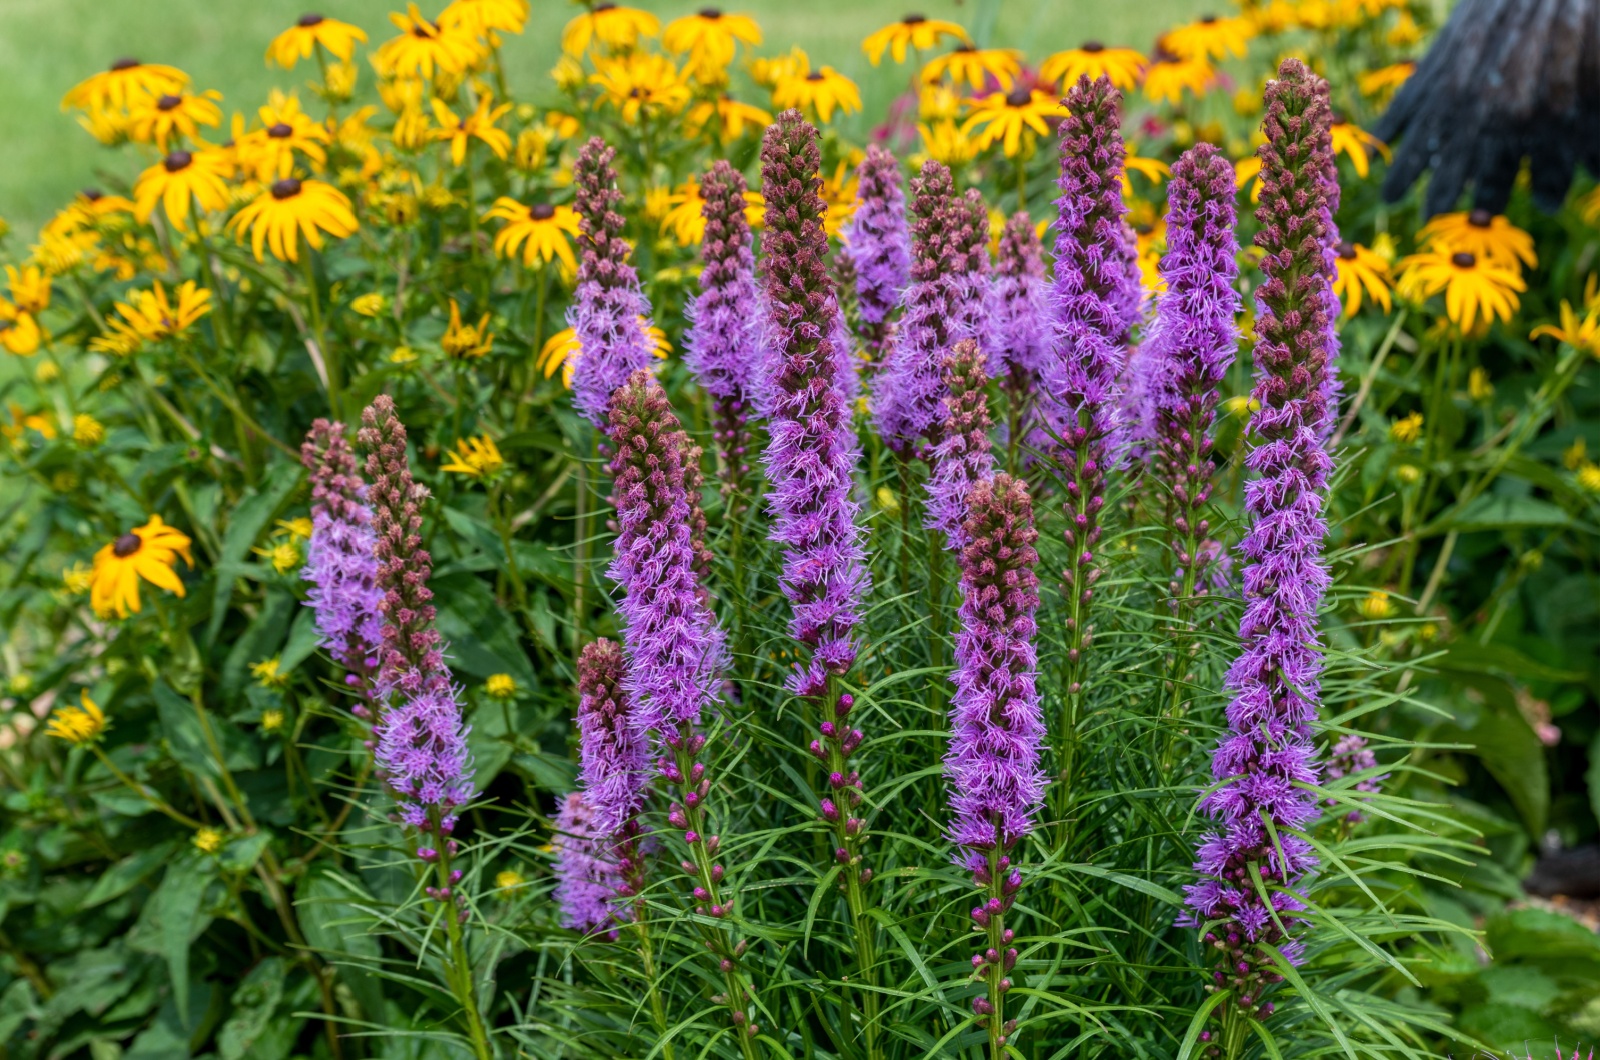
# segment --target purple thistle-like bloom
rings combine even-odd
[[[1046,276],[1042,245],[1030,215],[1020,211],[1008,218],[1000,237],[997,261],[990,289],[989,370],[1015,394],[1024,397],[1038,385],[1044,374],[1052,341],[1050,329],[1050,287]]]
[[[854,663],[861,602],[870,585],[852,480],[859,455],[836,348],[841,328],[836,301],[826,267],[827,239],[824,229],[816,132],[796,111],[785,111],[768,130],[763,145],[763,186],[766,198],[765,272],[772,333],[783,340],[772,352],[769,439],[765,454],[774,524],[769,538],[783,547],[782,588],[792,605],[790,636],[812,647],[812,658],[799,665],[787,684],[798,695],[819,695],[829,674],[845,674]]]
[[[420,505],[430,494],[412,479],[406,452],[407,434],[388,395],[379,395],[364,412],[358,440],[366,452],[378,568],[377,582],[382,590],[382,648],[377,686],[385,706],[376,729],[375,762],[398,801],[401,820],[412,827],[449,833],[455,822],[454,809],[473,797],[470,764],[458,695],[445,662],[430,589],[431,557],[422,547]]]
[[[556,884],[554,895],[558,905],[562,926],[587,933],[606,929],[615,938],[615,924],[626,916],[626,906],[616,900],[623,881],[621,870],[609,851],[604,829],[599,826],[594,808],[584,793],[574,791],[564,797],[553,822]]]
[[[1317,615],[1329,578],[1322,553],[1326,527],[1321,511],[1332,462],[1320,440],[1335,410],[1326,403],[1325,374],[1332,369],[1324,252],[1330,113],[1320,80],[1298,60],[1288,59],[1268,86],[1257,244],[1264,252],[1258,297],[1254,431],[1257,436],[1246,463],[1257,477],[1245,486],[1245,507],[1251,525],[1238,550],[1244,558],[1241,650],[1226,678],[1234,698],[1227,711],[1231,731],[1214,753],[1213,774],[1221,783],[1201,804],[1223,829],[1201,842],[1195,868],[1207,879],[1186,889],[1194,918],[1212,925],[1208,940],[1221,943],[1223,963],[1247,968],[1242,994],[1259,1000],[1261,986],[1276,979],[1260,943],[1274,945],[1296,961],[1303,946],[1292,936],[1302,905],[1293,888],[1317,860],[1310,844],[1287,833],[1308,827],[1319,814],[1314,795],[1295,785],[1319,782],[1313,735],[1322,665]],[[1251,876],[1256,870],[1273,896],[1268,910]]]
[[[873,364],[881,365],[892,336],[890,318],[910,280],[911,248],[899,162],[891,152],[877,144],[870,145],[858,168],[857,207],[844,232],[853,268],[863,338]]]
[[[878,377],[872,406],[880,435],[892,450],[906,458],[920,455],[917,448],[924,442],[936,444],[944,416],[941,372],[944,357],[955,343],[965,338],[986,341],[985,311],[988,292],[987,214],[976,190],[957,197],[948,168],[930,159],[913,182],[913,258],[910,287],[905,291],[903,312],[889,360]]]
[[[757,299],[751,231],[745,216],[745,177],[721,159],[704,176],[701,187],[706,228],[702,248],[703,270],[700,277],[700,294],[686,307],[685,362],[702,388],[713,399],[713,431],[725,476],[724,491],[731,494],[740,490],[744,476],[749,473],[748,450],[752,440],[747,421],[755,402],[762,365],[761,317],[755,310]]]
[[[576,333],[580,351],[573,369],[573,399],[575,408],[599,429],[604,427],[609,397],[636,371],[652,365],[652,343],[647,333],[651,308],[640,288],[637,273],[628,261],[629,246],[622,234],[625,221],[617,209],[624,195],[616,186],[616,176],[611,164],[616,150],[595,136],[582,147],[574,167],[575,207],[581,219],[580,258],[576,287],[566,320]]]
[[[582,786],[592,812],[597,836],[617,837],[643,805],[650,764],[645,734],[633,727],[624,690],[625,674],[623,651],[616,642],[601,638],[583,647],[578,660],[578,683],[579,701],[577,713]]]
[[[1167,288],[1159,299],[1155,326],[1137,360],[1146,377],[1141,414],[1157,457],[1153,464],[1167,494],[1168,522],[1177,569],[1171,588],[1175,606],[1196,590],[1204,591],[1202,578],[1210,553],[1199,547],[1210,527],[1203,514],[1212,488],[1212,433],[1220,386],[1236,356],[1238,340],[1237,317],[1240,301],[1234,285],[1237,276],[1233,166],[1213,145],[1202,143],[1190,149],[1176,162],[1168,189],[1167,252],[1159,266]]]
[[[924,527],[945,533],[948,547],[959,551],[966,543],[967,497],[975,484],[993,474],[994,462],[989,436],[992,423],[987,405],[985,360],[974,339],[963,339],[944,360],[943,375],[946,392],[944,402],[946,417],[940,431],[940,441],[928,453],[933,467],[927,483],[928,499]]]
[[[1333,746],[1324,773],[1328,783],[1375,769],[1379,764],[1375,754],[1368,745],[1368,741],[1362,736],[1352,734],[1341,737]],[[1369,794],[1377,793],[1383,780],[1388,779],[1388,773],[1361,778],[1352,786],[1354,791]],[[1365,815],[1358,811],[1351,811],[1344,819],[1350,824],[1356,824],[1365,820]],[[1338,805],[1338,799],[1328,799],[1328,806]]]
[[[378,567],[371,510],[364,501],[366,490],[356,458],[344,436],[344,425],[318,418],[309,431],[301,449],[302,461],[309,471],[312,488],[312,530],[302,577],[313,585],[306,595],[323,645],[356,682],[365,685],[379,663],[383,622],[380,607],[384,594],[377,584]],[[360,717],[371,717],[365,704],[353,708]]]

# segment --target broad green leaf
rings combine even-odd
[[[287,501],[300,482],[302,470],[298,464],[279,462],[268,471],[260,490],[249,492],[234,510],[222,540],[221,551],[215,571],[215,591],[211,616],[206,633],[206,644],[213,644],[220,631],[231,603],[236,580],[240,576],[254,545],[262,531]]]
[[[126,893],[162,866],[178,847],[178,842],[169,840],[153,844],[120,861],[102,873],[78,907],[84,910],[92,908]]]
[[[235,641],[221,668],[219,685],[222,698],[230,703],[235,699],[248,674],[248,666],[276,655],[298,607],[297,602],[290,593],[276,589],[267,591],[261,610]]]
[[[1536,835],[1544,831],[1550,800],[1549,781],[1545,750],[1526,721],[1514,708],[1497,707],[1488,703],[1471,726],[1446,726],[1438,735],[1446,741],[1459,740],[1472,745],[1473,750],[1511,799],[1529,830]]]
[[[261,1042],[284,991],[285,966],[281,958],[271,956],[253,968],[233,992],[229,1015],[217,1034],[217,1049],[221,1060],[281,1060],[287,1053],[287,1048],[263,1048],[266,1042]]]
[[[313,654],[317,648],[321,639],[321,635],[316,627],[314,611],[309,607],[300,607],[294,618],[287,641],[279,655],[281,669],[285,671],[291,670]]]
[[[367,1018],[371,1020],[381,1019],[384,1010],[381,980],[369,969],[379,963],[382,953],[374,932],[375,919],[357,904],[368,905],[371,901],[358,884],[325,865],[310,872],[296,885],[295,907],[308,944],[326,957],[355,996]]]
[[[1572,519],[1565,510],[1554,504],[1534,497],[1490,494],[1486,494],[1476,498],[1446,522],[1441,523],[1437,529],[1467,531],[1539,526],[1564,526]]]
[[[435,579],[431,585],[438,608],[437,625],[447,644],[447,655],[453,668],[481,679],[496,673],[508,673],[525,689],[536,687],[537,679],[525,652],[519,643],[520,632],[509,611],[497,603],[491,590],[482,579],[469,575],[454,575]]]
[[[174,757],[185,769],[217,780],[221,775],[192,703],[158,680],[153,687],[163,734]],[[259,765],[259,752],[255,743],[230,722],[216,714],[207,714],[207,720],[222,750],[228,769],[232,771],[253,769]]]
[[[185,857],[170,866],[152,900],[158,906],[163,952],[168,968],[180,1021],[186,1027],[189,1023],[189,958],[191,941],[203,931],[210,918],[200,916],[200,907],[206,889],[215,877],[215,863],[208,858]]]

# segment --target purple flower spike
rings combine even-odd
[[[956,342],[966,338],[984,341],[988,281],[987,215],[977,191],[957,197],[948,168],[930,159],[913,182],[913,258],[910,287],[905,291],[903,312],[890,357],[878,379],[872,403],[878,429],[886,444],[902,458],[918,456],[921,443],[936,443],[943,418],[942,360]]]
[[[1368,745],[1368,741],[1362,736],[1351,734],[1340,738],[1333,746],[1325,771],[1325,779],[1330,782],[1375,769],[1379,764],[1375,754]],[[1389,778],[1387,773],[1360,779],[1353,786],[1354,791],[1373,795],[1381,790],[1381,782]],[[1365,815],[1358,811],[1352,811],[1345,816],[1346,823],[1353,825],[1365,821]],[[1338,800],[1330,799],[1328,805],[1336,805]]]
[[[984,357],[974,340],[964,338],[944,360],[944,373],[946,417],[940,431],[940,441],[929,451],[933,470],[927,483],[928,501],[924,527],[944,532],[950,549],[961,550],[966,543],[967,496],[975,484],[993,474],[994,462],[989,437],[991,422],[986,395],[987,378]]]
[[[1187,151],[1174,166],[1168,190],[1167,252],[1159,266],[1167,288],[1159,299],[1155,323],[1137,362],[1148,372],[1140,415],[1157,455],[1154,465],[1166,493],[1167,520],[1176,567],[1171,588],[1172,606],[1181,612],[1190,596],[1205,591],[1205,568],[1213,551],[1201,548],[1210,527],[1203,515],[1212,489],[1212,433],[1220,386],[1236,356],[1238,340],[1237,317],[1240,300],[1234,286],[1237,277],[1233,167],[1213,145],[1201,143]]]
[[[1191,914],[1221,940],[1222,961],[1252,968],[1240,990],[1258,1005],[1262,987],[1276,979],[1262,945],[1273,945],[1297,961],[1303,945],[1294,936],[1303,906],[1293,889],[1317,860],[1309,844],[1287,833],[1305,828],[1319,816],[1315,798],[1297,784],[1317,784],[1320,774],[1311,732],[1318,708],[1322,662],[1317,613],[1329,579],[1322,553],[1326,526],[1321,513],[1332,463],[1320,439],[1335,410],[1326,401],[1326,374],[1331,370],[1328,277],[1323,268],[1331,114],[1322,82],[1297,59],[1288,59],[1267,87],[1258,235],[1264,280],[1258,291],[1255,399],[1261,406],[1250,424],[1256,435],[1246,464],[1257,476],[1244,491],[1250,527],[1238,550],[1244,558],[1241,650],[1226,678],[1234,698],[1227,711],[1231,733],[1214,752],[1213,774],[1222,784],[1201,803],[1222,830],[1205,838],[1198,850],[1196,869],[1206,880],[1186,888]],[[1269,908],[1252,879],[1256,871],[1273,896]],[[1246,1016],[1257,1010],[1240,1001]]]
[[[645,735],[633,727],[623,686],[625,679],[623,651],[616,642],[602,638],[584,646],[578,660],[578,700],[577,725],[580,736],[581,777],[584,793],[592,812],[597,836],[617,837],[643,805],[650,764]]]
[[[863,338],[872,364],[882,366],[892,336],[890,317],[910,281],[910,238],[899,162],[891,152],[877,144],[870,145],[858,169],[857,206],[844,234],[853,268]]]
[[[700,277],[700,293],[686,308],[685,361],[703,390],[712,397],[714,413],[713,431],[724,476],[723,491],[731,498],[744,491],[752,440],[748,419],[754,407],[762,360],[760,316],[754,310],[757,300],[751,232],[745,214],[745,178],[727,162],[718,160],[700,182],[706,230],[702,246],[703,270]]]
[[[1024,211],[1011,215],[1000,236],[998,256],[989,296],[990,336],[988,343],[989,370],[1004,385],[1012,406],[1012,433],[1023,430],[1022,409],[1043,382],[1051,345],[1049,285],[1043,260],[1043,249],[1031,217]]]
[[[811,658],[800,665],[787,684],[796,695],[820,695],[830,674],[845,674],[854,663],[861,602],[869,586],[857,503],[851,498],[859,448],[843,387],[836,345],[841,328],[834,291],[826,269],[827,241],[822,222],[825,207],[820,196],[820,159],[815,130],[795,111],[786,111],[767,132],[762,151],[767,233],[764,238],[769,333],[780,338],[771,353],[769,441],[765,453],[774,523],[770,538],[784,548],[780,583],[792,606],[790,636],[812,648]]]
[[[310,473],[312,489],[312,531],[303,578],[313,584],[307,595],[322,643],[339,665],[352,673],[365,687],[379,661],[383,621],[380,609],[384,594],[377,584],[378,565],[371,511],[365,502],[366,487],[360,475],[357,459],[345,438],[343,425],[320,419],[314,423],[301,448],[302,461]]]
[[[626,906],[617,902],[618,891],[623,882],[622,874],[615,859],[610,856],[603,829],[597,827],[595,811],[583,793],[571,792],[563,800],[555,817],[552,844],[556,855],[555,872],[557,882],[554,893],[559,909],[562,926],[587,933],[606,930],[615,938],[617,921],[626,917]]]
[[[629,246],[622,234],[625,219],[617,210],[622,198],[611,163],[616,151],[596,136],[582,147],[574,168],[575,207],[581,218],[580,261],[573,301],[566,320],[576,331],[580,351],[573,372],[574,407],[599,429],[604,427],[608,401],[613,391],[625,384],[635,371],[652,366],[652,344],[647,333],[650,309],[634,269],[628,262]]]

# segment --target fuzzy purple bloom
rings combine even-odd
[[[618,902],[618,889],[623,883],[622,873],[608,849],[604,830],[598,826],[595,810],[582,792],[570,792],[562,801],[553,824],[556,886],[554,892],[562,926],[587,933],[606,930],[614,937],[616,923],[626,916],[626,906]]]
[[[609,397],[638,370],[652,366],[652,343],[647,332],[651,308],[641,289],[636,271],[628,262],[629,246],[622,234],[625,221],[617,209],[624,195],[616,186],[616,176],[611,164],[616,151],[596,136],[583,146],[574,167],[575,207],[581,218],[580,257],[576,288],[566,319],[577,335],[580,350],[573,371],[573,399],[575,408],[599,429],[604,427]]]
[[[826,267],[827,239],[822,222],[825,206],[820,196],[820,159],[815,130],[795,111],[785,111],[767,131],[762,150],[766,210],[765,265],[770,332],[781,340],[771,353],[769,441],[764,456],[770,483],[769,504],[775,520],[769,538],[783,547],[781,586],[792,605],[790,636],[812,648],[811,659],[799,664],[787,684],[797,695],[819,695],[829,674],[845,674],[854,663],[861,602],[870,585],[852,477],[859,455],[837,349],[841,327],[835,295]]]
[[[1326,781],[1331,782],[1376,769],[1379,764],[1375,754],[1368,745],[1368,741],[1362,736],[1351,734],[1341,737],[1333,746],[1324,772]],[[1353,791],[1373,795],[1381,790],[1381,782],[1388,778],[1388,774],[1380,774],[1361,778],[1352,785]],[[1352,811],[1344,818],[1350,825],[1365,821],[1365,815],[1358,811]],[[1327,805],[1333,806],[1338,804],[1338,800],[1329,798]]]
[[[1310,845],[1287,832],[1307,828],[1320,814],[1314,796],[1296,784],[1317,784],[1320,776],[1313,739],[1322,664],[1317,614],[1330,578],[1322,555],[1326,526],[1321,512],[1332,462],[1320,440],[1335,411],[1324,399],[1332,358],[1324,261],[1330,114],[1323,85],[1299,60],[1288,59],[1268,86],[1257,243],[1263,250],[1263,283],[1258,289],[1255,399],[1261,405],[1250,424],[1256,435],[1246,466],[1258,476],[1244,490],[1249,529],[1241,545],[1245,609],[1240,625],[1241,649],[1226,678],[1234,698],[1227,711],[1231,734],[1215,750],[1212,774],[1222,783],[1201,805],[1223,829],[1201,843],[1195,869],[1207,879],[1187,888],[1190,909],[1224,944],[1224,962],[1243,961],[1270,982],[1274,974],[1258,944],[1271,944],[1296,961],[1303,947],[1293,935],[1303,903],[1293,893],[1300,878],[1318,862]],[[1270,912],[1251,878],[1254,870],[1273,892]],[[1244,991],[1259,999],[1254,980]]]
[[[960,551],[966,544],[967,497],[975,484],[993,474],[994,462],[989,435],[992,423],[987,405],[985,360],[974,339],[965,339],[956,344],[943,363],[945,420],[940,429],[940,440],[929,452],[932,470],[927,483],[928,498],[924,527],[945,533],[948,548]]]
[[[626,679],[623,652],[616,642],[602,638],[584,646],[578,660],[578,703],[577,720],[583,792],[592,811],[597,836],[615,837],[643,806],[650,767],[648,748],[644,734],[633,727],[623,686]]]
[[[344,425],[321,419],[314,422],[302,446],[302,461],[310,473],[312,489],[312,531],[302,578],[313,584],[306,596],[323,644],[338,664],[364,682],[378,665],[383,623],[380,607],[384,594],[377,584],[378,567],[371,510],[364,501],[366,490],[355,456],[344,437]],[[366,706],[357,708],[365,716]]]
[[[988,290],[987,214],[977,191],[957,197],[948,168],[930,159],[913,182],[913,258],[910,287],[905,291],[903,312],[889,360],[878,377],[872,401],[879,434],[893,451],[905,458],[918,456],[921,443],[936,444],[944,416],[942,370],[943,359],[955,343],[967,338],[987,341],[985,312]]]
[[[899,162],[891,152],[877,144],[870,145],[858,169],[857,206],[844,232],[853,268],[863,338],[872,361],[880,366],[892,335],[889,319],[910,281],[911,248]]]
[[[1052,342],[1050,327],[1050,288],[1043,259],[1043,247],[1029,214],[1020,211],[1008,219],[1000,237],[997,260],[989,294],[990,333],[987,343],[991,372],[1016,394],[1026,395],[1038,385],[1043,376]]]

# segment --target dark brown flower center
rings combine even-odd
[[[271,184],[270,192],[275,200],[282,200],[294,197],[299,194],[302,188],[302,182],[295,178],[286,178]]]
[[[137,552],[142,545],[142,540],[137,534],[130,532],[119,537],[113,544],[113,554],[119,558],[126,558]]]
[[[180,105],[183,101],[181,96],[169,94],[160,96],[157,102],[158,110],[165,112],[170,111]]]
[[[1022,107],[1031,102],[1032,94],[1030,89],[1019,86],[1010,91],[1005,98],[1008,105],[1012,107]]]
[[[531,218],[537,221],[544,221],[549,220],[555,215],[555,207],[548,203],[538,203],[529,207],[529,214]]]
[[[927,22],[927,17],[919,13],[912,13],[904,16],[901,22],[907,26],[912,26]]]
[[[192,152],[180,150],[169,153],[163,162],[164,168],[170,173],[178,172],[188,167],[193,161]]]
[[[1452,264],[1460,268],[1474,268],[1476,261],[1476,257],[1472,252],[1455,252],[1451,258]]]
[[[1356,256],[1355,248],[1349,241],[1344,241],[1339,244],[1337,251],[1338,257],[1344,260],[1353,260]]]
[[[974,53],[978,50],[975,45],[968,43],[962,43],[953,50],[957,53]]]
[[[99,201],[104,195],[99,189],[91,187],[83,189],[81,193],[82,198],[86,201],[92,203]]]
[[[806,80],[813,82],[818,82],[823,80],[824,76],[821,71],[812,71],[807,74]]]
[[[297,21],[298,26],[304,28],[309,28],[317,26],[325,20],[323,15],[315,13],[305,13]]]
[[[720,9],[713,7],[707,7],[702,9],[697,13],[702,19],[711,20],[717,20],[721,18],[723,13]]]
[[[618,5],[612,0],[603,0],[605,1],[597,4],[593,9],[595,13],[613,10]]]
[[[1200,25],[1212,25],[1218,21],[1218,17],[1213,14],[1205,14],[1199,20]]]
[[[125,58],[116,59],[110,66],[110,71],[122,71],[134,68],[141,65],[140,61],[134,58]]]
[[[1103,51],[1105,46],[1099,40],[1090,40],[1084,42],[1081,46],[1081,50],[1088,53],[1098,53]]]
[[[293,133],[293,129],[290,125],[280,122],[273,125],[267,129],[268,137],[281,139],[290,137]]]
[[[1486,209],[1474,208],[1468,215],[1468,223],[1473,227],[1483,229],[1491,227],[1494,215]]]

